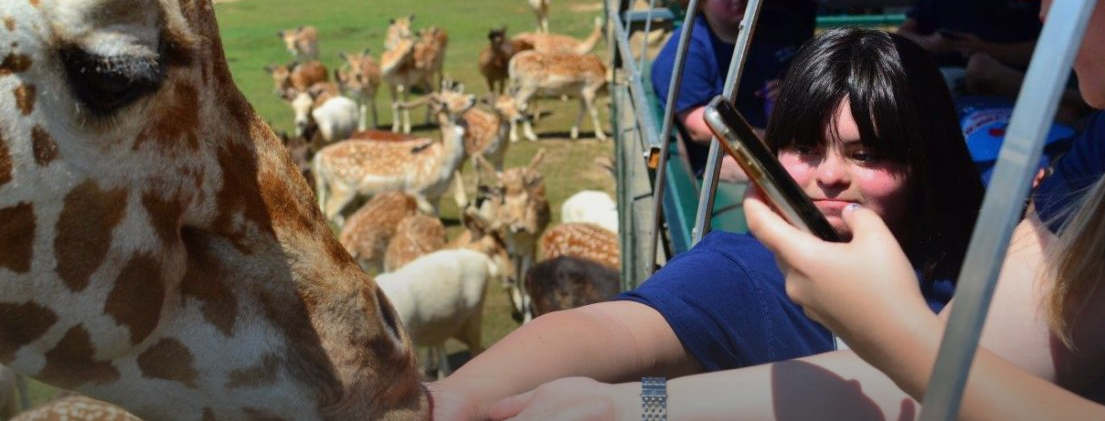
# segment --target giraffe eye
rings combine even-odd
[[[106,57],[90,54],[82,50],[74,48],[62,51],[62,60],[65,66],[68,79],[76,97],[94,114],[99,115],[109,114],[158,89],[164,76],[163,69],[156,59],[147,57]]]

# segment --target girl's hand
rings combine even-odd
[[[432,398],[432,419],[440,421],[466,421],[486,418],[486,414],[483,413],[473,399],[460,391],[454,390],[441,382],[424,383]]]
[[[754,235],[774,253],[786,277],[786,291],[793,300],[803,306],[806,315],[821,323],[840,336],[859,354],[878,358],[885,341],[892,341],[918,319],[935,318],[922,298],[913,268],[892,234],[877,214],[865,208],[850,208],[843,213],[843,220],[853,231],[853,239],[848,243],[830,243],[795,228],[768,207],[757,188],[745,198],[744,207],[749,226]]]
[[[641,414],[639,393],[641,387],[636,383],[620,384],[616,385],[601,383],[589,378],[579,377],[572,377],[557,380],[547,383],[532,391],[502,399],[492,406],[490,412],[491,420],[504,420],[508,419],[521,420],[616,420],[635,421],[640,419]]]

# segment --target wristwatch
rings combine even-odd
[[[667,396],[666,391],[666,379],[663,377],[643,377],[641,382],[642,386],[641,396],[642,402],[642,421],[666,421],[666,400]]]

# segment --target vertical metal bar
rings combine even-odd
[[[681,89],[682,73],[685,66],[687,48],[698,11],[699,0],[690,0],[682,26],[671,79],[669,83],[669,92],[665,104],[663,122],[659,140],[661,144],[659,160],[653,187],[654,206],[654,219],[650,239],[650,250],[648,262],[651,266],[646,273],[651,274],[657,258],[659,233],[663,216],[663,199],[667,166],[674,118],[674,107]]]
[[[691,247],[697,244],[710,229],[711,220],[721,161],[720,152],[716,137],[711,140],[703,182],[701,187],[695,225],[692,235]],[[734,53],[730,63],[722,95],[734,102],[739,81],[745,64],[745,59],[752,40],[755,24],[759,16],[761,0],[750,0],[746,7],[745,14],[741,22],[741,27],[734,48]]]
[[[1042,150],[1045,136],[1051,125],[1075,55],[1078,49],[1096,0],[1053,2],[1039,38],[1010,122],[991,183],[988,188],[959,279],[955,305],[951,312],[923,403],[920,420],[927,421],[956,419],[968,375],[1009,240],[1020,216],[1020,210]]]
[[[648,36],[651,29],[651,25],[653,16],[653,11],[655,8],[655,0],[649,0],[649,8],[646,14],[646,20],[644,26],[643,34],[641,42],[639,62],[637,68],[639,72],[643,72],[646,62],[648,47]]]

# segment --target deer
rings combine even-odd
[[[342,245],[361,266],[365,271],[383,272],[385,253],[399,223],[408,217],[417,214],[417,202],[414,197],[398,190],[393,190],[377,194],[350,216],[340,231],[339,240]]]
[[[496,29],[490,29],[487,36],[489,44],[480,52],[478,59],[478,70],[487,82],[489,92],[500,95],[504,93],[505,86],[509,75],[508,70],[509,61],[518,50],[513,43],[506,38],[506,25]]]
[[[297,28],[279,31],[276,35],[284,41],[287,50],[293,57],[296,62],[317,61],[319,57],[318,36],[318,32],[316,28],[312,26],[301,26]]]
[[[402,219],[395,229],[395,233],[390,240],[386,249],[384,259],[384,271],[392,272],[402,267],[409,262],[423,255],[443,248],[446,243],[446,235],[444,226],[439,218],[421,214],[415,214]]]
[[[602,38],[603,34],[603,22],[601,17],[595,17],[591,33],[582,41],[567,35],[552,33],[547,31],[537,32],[523,32],[516,35],[512,38],[512,45],[520,51],[525,50],[534,50],[544,53],[562,53],[585,54],[590,53]]]
[[[385,42],[384,46],[386,51],[394,49],[402,39],[411,37],[413,33],[412,26],[415,15],[410,13],[410,15],[397,18],[393,18],[389,20],[389,24],[385,34]]]
[[[536,261],[537,241],[551,220],[551,212],[545,192],[543,177],[538,169],[546,150],[540,149],[527,166],[511,168],[501,172],[495,170],[496,184],[487,190],[489,197],[477,210],[473,211],[471,215],[496,232],[503,241],[512,260],[515,271],[511,278],[514,282],[510,287],[510,294],[515,314],[525,323],[533,319],[529,297],[521,281],[526,272]]]
[[[143,421],[124,409],[112,404],[77,394],[63,392],[62,395],[24,412],[8,421]]]
[[[426,69],[430,72],[429,78],[433,85],[431,86],[440,86],[444,78],[444,74],[443,69],[448,42],[448,34],[445,30],[436,26],[421,29],[418,34],[418,41],[415,45],[414,54],[415,67]]]
[[[548,17],[550,0],[526,0],[535,14],[538,22],[537,31],[542,32],[549,32],[548,25]]]
[[[553,96],[565,95],[579,98],[580,111],[570,133],[571,139],[577,139],[585,111],[590,114],[597,138],[602,141],[607,139],[602,127],[595,104],[596,97],[606,88],[606,68],[599,57],[591,54],[549,53],[542,53],[535,50],[528,50],[517,54],[510,60],[509,71],[512,86],[517,89],[513,95],[521,113],[526,113],[529,101],[536,95]],[[528,140],[533,141],[537,139],[529,119],[522,119],[524,134]],[[511,129],[511,141],[517,141],[516,121]]]
[[[322,148],[314,157],[312,164],[319,204],[325,217],[341,226],[344,220],[341,214],[344,207],[358,196],[370,197],[385,191],[400,189],[415,197],[420,211],[437,216],[439,200],[447,189],[454,173],[464,159],[463,137],[465,129],[458,116],[476,103],[473,95],[445,102],[433,95],[430,104],[439,123],[442,142],[408,141],[375,142],[356,140],[341,141]]]
[[[357,105],[353,100],[341,95],[336,84],[328,82],[315,84],[305,92],[299,92],[290,104],[294,111],[295,131],[295,136],[306,138],[316,151],[324,145],[340,140],[348,139],[355,131],[358,119],[358,110]],[[309,136],[308,133],[317,133],[319,136]]]
[[[539,242],[541,252],[539,260],[547,260],[562,256],[568,256],[586,259],[596,262],[614,270],[620,270],[620,254],[619,243],[617,234],[596,224],[583,222],[570,222],[557,225],[545,231]]]
[[[329,81],[328,70],[320,61],[315,60],[303,62],[293,62],[286,65],[266,66],[265,70],[269,72],[274,82],[274,92],[284,100],[291,101],[299,93],[307,91],[314,84]]]
[[[550,312],[574,308],[609,300],[620,292],[620,275],[618,271],[607,266],[587,259],[563,255],[539,262],[527,272],[525,280],[526,290],[531,295],[534,318]]]
[[[335,80],[343,91],[351,93],[357,101],[360,112],[360,117],[358,121],[358,130],[367,130],[367,121],[368,107],[371,106],[372,129],[378,128],[378,114],[375,99],[379,87],[382,82],[382,71],[379,65],[372,56],[370,50],[366,48],[363,52],[351,54],[339,53],[340,57],[346,65],[334,71]]]
[[[399,39],[393,48],[384,52],[381,58],[381,70],[383,80],[389,84],[392,101],[392,132],[411,133],[411,127],[409,110],[404,110],[400,113],[398,106],[401,97],[403,103],[408,102],[410,88],[414,86],[424,86],[428,92],[431,88],[432,69],[418,66],[415,54],[417,39],[412,36],[407,36]]]

